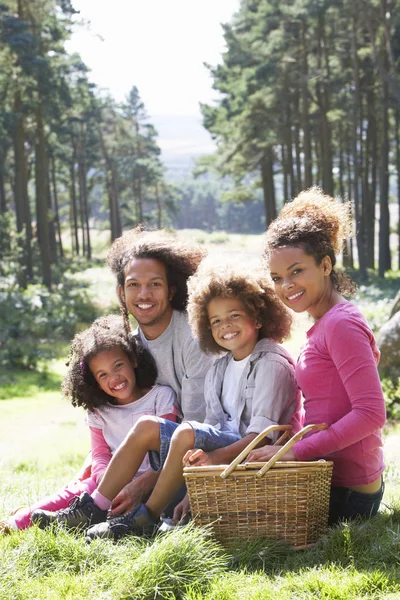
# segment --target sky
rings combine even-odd
[[[136,85],[149,115],[191,115],[200,117],[199,102],[210,103],[218,97],[212,89],[212,81],[203,61],[215,66],[219,62],[224,46],[221,23],[229,22],[239,7],[240,0],[73,0],[74,9],[81,11],[79,18],[85,21],[86,25],[77,27],[67,48],[69,52],[77,51],[91,71],[89,79],[101,87],[109,89],[116,101],[123,101],[132,86]]]

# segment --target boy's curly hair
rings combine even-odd
[[[316,186],[302,192],[291,202],[285,205],[278,216],[270,225],[265,235],[266,243],[264,257],[268,260],[272,250],[284,246],[302,247],[307,254],[314,257],[318,266],[326,255],[330,257],[332,264],[331,281],[338,292],[347,296],[352,295],[355,291],[355,284],[349,276],[334,269],[336,262],[336,255],[342,251],[345,238],[352,235],[353,228],[349,203],[341,203],[326,194]]]
[[[175,293],[171,302],[172,308],[181,311],[186,310],[187,300],[187,279],[194,274],[199,264],[206,254],[206,250],[201,248],[197,245],[177,240],[174,236],[164,230],[144,231],[141,225],[123,234],[113,242],[107,256],[107,264],[116,275],[119,286],[124,287],[124,270],[128,263],[134,258],[143,259],[147,258],[158,260],[166,266],[168,286],[175,287]],[[124,317],[127,316],[126,306],[122,306]]]
[[[277,296],[266,273],[258,268],[250,269],[243,265],[213,264],[206,259],[200,266],[196,274],[189,279],[189,294],[188,309],[189,321],[194,335],[198,338],[201,349],[207,353],[219,353],[227,351],[217,344],[212,335],[207,309],[209,302],[217,297],[238,299],[243,305],[247,314],[260,324],[259,338],[270,338],[280,343],[289,334],[292,320],[291,315]]]
[[[67,364],[69,368],[62,385],[62,390],[65,396],[71,400],[73,406],[80,406],[90,411],[107,403],[116,404],[115,398],[104,392],[100,387],[88,366],[88,362],[101,351],[108,350],[118,347],[128,356],[134,367],[137,386],[143,389],[151,387],[155,384],[157,376],[157,369],[155,361],[150,352],[139,344],[130,332],[127,332],[122,317],[114,314],[97,318],[90,327],[74,337],[70,349],[69,358]]]

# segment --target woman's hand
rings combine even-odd
[[[200,449],[194,449],[187,451],[183,458],[183,467],[196,466],[203,466],[210,465],[214,464],[211,454],[204,451]]]
[[[175,523],[184,524],[188,522],[190,514],[190,506],[189,497],[187,493],[179,504],[177,504],[174,510],[173,515],[173,519]]]
[[[270,460],[281,448],[280,446],[263,446],[263,447],[252,450],[247,457],[246,462],[266,462]],[[280,457],[280,461],[295,461],[297,460],[292,449],[288,449],[284,455]]]

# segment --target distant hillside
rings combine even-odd
[[[185,115],[158,115],[150,117],[150,120],[155,127],[158,133],[158,143],[162,151],[162,160],[168,170],[168,178],[173,179],[180,178],[190,174],[194,164],[194,159],[200,155],[214,153],[215,147],[210,135],[203,127],[201,121],[201,117]]]

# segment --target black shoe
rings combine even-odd
[[[108,511],[100,509],[94,502],[91,496],[85,492],[80,497],[76,496],[71,504],[68,508],[59,510],[55,514],[55,523],[62,524],[69,528],[84,527],[88,527],[106,520]]]
[[[31,519],[32,523],[37,524],[40,529],[44,529],[52,525],[52,523],[56,522],[57,518],[57,512],[49,511],[48,510],[36,509],[31,513]]]
[[[146,536],[151,536],[155,531],[159,523],[155,521],[150,515],[145,505],[141,504],[129,513],[120,516],[114,517],[106,521],[90,527],[87,532],[87,541],[90,542],[97,538],[117,540],[127,535]]]

